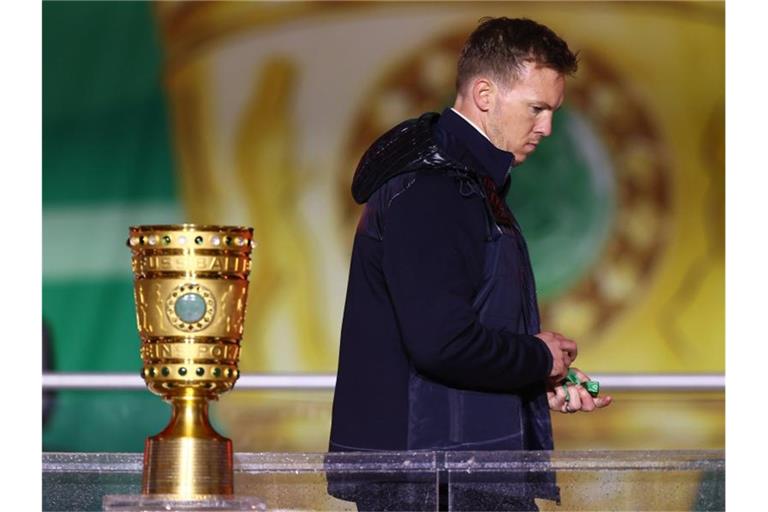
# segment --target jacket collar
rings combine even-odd
[[[480,173],[490,176],[498,188],[502,188],[514,164],[514,155],[498,148],[476,127],[451,108],[446,108],[438,120],[437,128],[443,132],[445,137],[441,146],[449,156],[471,167]]]

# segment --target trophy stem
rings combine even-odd
[[[233,468],[232,445],[230,440],[218,434],[211,426],[208,417],[208,401],[206,397],[192,394],[193,390],[189,388],[188,393],[182,396],[165,397],[172,406],[172,417],[166,428],[160,433],[145,440],[142,494],[165,494],[191,499],[206,495],[233,495]]]

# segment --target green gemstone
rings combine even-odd
[[[203,243],[203,237],[201,236],[197,236],[194,240],[195,244],[200,245]]]
[[[187,369],[184,367],[180,367],[178,371],[179,375],[183,376],[187,374]]]
[[[162,240],[164,241],[162,242],[166,245],[170,244],[171,240],[170,236],[166,235],[165,235]]]
[[[227,377],[231,377],[232,375],[232,369],[230,368],[229,367],[226,371],[226,375]]]
[[[207,307],[204,298],[197,293],[185,293],[176,299],[174,307],[175,312],[179,319],[187,323],[195,323],[202,319],[205,315]]]
[[[155,377],[156,375],[156,370],[153,366],[150,370],[150,376]]]
[[[171,373],[170,372],[169,368],[165,367],[163,367],[161,371],[161,372],[163,376],[167,376]]]
[[[221,375],[221,371],[220,368],[214,368],[213,372],[212,373],[214,377],[218,377]]]
[[[199,366],[196,370],[196,375],[199,376],[203,376],[204,374],[204,368],[200,367]]]

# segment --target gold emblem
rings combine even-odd
[[[181,331],[190,332],[200,331],[210,325],[216,314],[216,301],[211,291],[198,284],[190,283],[176,286],[166,300],[166,314],[172,325]]]

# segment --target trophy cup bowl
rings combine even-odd
[[[208,403],[233,387],[239,376],[238,363],[246,306],[253,229],[244,227],[184,224],[172,225],[131,226],[127,243],[132,252],[132,266],[138,330],[141,338],[142,375],[150,392],[160,396],[173,407],[171,420],[162,432],[146,439],[144,453],[142,495],[170,495],[183,499],[196,499],[214,495],[233,495],[233,453],[231,441],[217,433],[210,424],[208,417]]]

